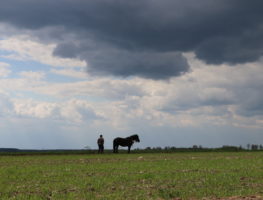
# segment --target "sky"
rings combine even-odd
[[[257,0],[178,0],[135,0],[131,1],[111,0],[86,1],[82,0],[1,0],[0,13],[0,148],[41,149],[70,149],[97,148],[96,140],[101,133],[105,139],[105,148],[112,148],[112,140],[116,137],[126,137],[133,134],[139,134],[141,142],[134,144],[134,148],[176,146],[174,147],[190,147],[194,145],[201,145],[205,147],[219,147],[223,145],[232,145],[263,144],[263,0]]]

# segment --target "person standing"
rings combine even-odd
[[[98,148],[98,153],[103,153],[104,151],[104,140],[103,135],[100,135],[100,136],[97,141],[98,146],[99,150]]]

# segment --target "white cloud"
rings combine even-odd
[[[99,116],[96,111],[94,107],[88,101],[75,99],[72,99],[68,101],[63,103],[62,104],[61,109],[60,107],[61,116],[70,121],[80,123],[89,123],[94,120],[98,118],[99,118]]]
[[[82,78],[87,78],[88,76],[88,75],[86,71],[82,71],[71,69],[65,69],[59,70],[55,69],[51,69],[51,71],[49,72],[56,74],[69,77],[77,78],[84,79]]]
[[[41,80],[45,78],[45,72],[38,72],[28,71],[25,71],[18,73],[21,74],[19,75],[26,79],[33,80]]]
[[[38,118],[58,120],[64,122],[64,124],[71,123],[90,123],[100,117],[89,102],[83,100],[73,99],[67,101],[61,102],[52,102],[38,101],[30,99],[14,99],[13,101],[14,107],[14,111],[16,115],[21,116],[33,118]]]
[[[7,97],[7,95],[0,92],[0,117],[7,118],[11,115],[12,115],[13,108],[13,104],[9,97],[8,95]]]
[[[257,75],[260,71],[260,66],[243,66],[236,71],[231,67],[224,66],[220,67],[207,67],[204,63],[203,67],[193,67],[191,72],[182,77],[178,77],[169,81],[156,81],[137,78],[126,80],[115,80],[104,78],[66,83],[52,83],[36,81],[33,87],[32,82],[24,80],[24,85],[19,88],[39,94],[58,97],[57,103],[63,105],[65,108],[60,108],[61,116],[72,121],[83,121],[84,117],[80,110],[88,105],[91,110],[97,115],[101,116],[101,123],[111,124],[114,128],[128,128],[135,121],[139,119],[143,121],[147,121],[154,125],[162,126],[166,125],[178,127],[187,126],[198,126],[202,124],[232,125],[245,124],[243,120],[252,116],[235,117],[241,115],[240,110],[249,114],[249,108],[245,105],[252,105],[248,102],[254,102],[259,99],[261,90],[257,83],[261,81],[261,76]],[[78,95],[87,99],[84,103],[74,102],[69,103],[67,99],[78,99]],[[250,69],[249,77],[253,75],[252,71],[254,71],[255,75],[253,80],[248,79],[247,68]],[[227,76],[233,76],[234,82],[230,81]],[[244,98],[242,91],[247,91],[246,98]],[[244,76],[241,80],[235,75]],[[254,120],[255,125],[261,125]],[[258,93],[259,97],[251,94]],[[17,84],[23,82],[17,80]],[[252,125],[253,120],[249,120]],[[16,83],[13,79],[12,83]],[[99,99],[104,101],[97,101]]]
[[[53,103],[31,99],[35,96],[20,95],[23,100],[13,97],[15,108],[15,113],[20,116],[24,116],[42,119],[52,119],[61,120],[62,123],[93,123],[96,127],[110,126],[116,129],[125,130],[132,129],[135,123],[147,124],[152,126],[189,127],[207,125],[259,127],[263,127],[262,120],[262,108],[260,108],[262,98],[261,91],[263,80],[261,75],[263,71],[261,67],[260,63],[252,63],[235,67],[231,67],[224,65],[218,67],[206,65],[193,57],[189,58],[192,71],[183,76],[172,79],[168,81],[158,81],[139,78],[123,79],[100,78],[88,79],[82,81],[68,82],[48,82],[44,72],[39,72],[25,71],[21,73],[19,79],[12,78],[0,80],[0,91],[4,91],[6,95],[11,91],[22,95],[24,91],[43,96],[45,99],[52,98]],[[61,70],[62,74],[72,73],[75,71],[69,70]],[[81,77],[80,73],[75,77]],[[257,107],[250,106],[255,104]]]
[[[107,78],[79,81],[63,83],[50,83],[46,82],[46,84],[39,85],[38,87],[31,88],[33,92],[40,93],[46,95],[60,97],[58,98],[67,97],[83,96],[92,97],[97,97],[109,101],[124,99],[128,96],[142,96],[146,94],[143,87],[144,81],[138,81],[137,79],[127,80],[112,80],[108,78]]]
[[[11,73],[10,66],[8,63],[0,62],[0,77],[6,77]]]
[[[35,101],[31,99],[27,100],[14,100],[14,109],[15,113],[19,116],[23,116],[41,118],[53,118],[55,114],[55,112],[58,107],[56,103],[40,102]]]
[[[9,52],[9,54],[7,55],[2,55],[2,57],[12,59],[25,61],[26,60],[30,60],[38,62],[52,66],[69,67],[85,67],[86,65],[85,61],[83,61],[76,59],[63,58],[57,57],[52,54],[56,46],[56,44],[43,44],[32,40],[29,36],[25,35],[22,35],[18,36],[14,36],[0,40],[0,49]]]

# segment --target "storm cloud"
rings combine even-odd
[[[189,71],[189,66],[182,53],[187,52],[194,52],[197,57],[207,63],[216,64],[228,63],[232,65],[259,60],[263,53],[263,1],[259,0],[250,1],[246,0],[202,0],[198,1],[192,0],[166,0],[162,1],[154,0],[135,0],[131,2],[115,0],[99,0],[95,1],[71,0],[42,0],[38,1],[30,0],[12,0],[1,3],[0,12],[0,22],[13,25],[18,28],[30,30],[40,39],[54,41],[58,44],[54,52],[56,56],[84,59],[88,64],[88,71],[92,74],[98,75],[137,76],[155,79],[167,79],[174,76],[178,76]]]

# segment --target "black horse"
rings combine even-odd
[[[122,138],[118,137],[113,140],[113,153],[118,153],[118,149],[119,145],[124,147],[128,146],[128,153],[130,153],[130,149],[134,142],[140,142],[139,136],[137,135],[131,135],[131,136],[124,138]]]

